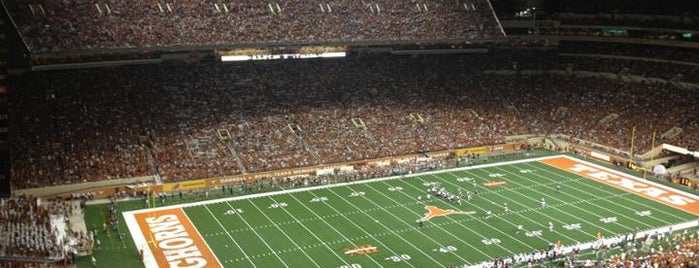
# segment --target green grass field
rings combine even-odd
[[[542,249],[559,240],[564,246],[595,241],[597,231],[608,237],[696,220],[697,216],[613,187],[537,162],[522,163],[385,180],[288,193],[186,206],[184,211],[224,267],[445,267],[451,265],[473,265],[500,257]],[[454,194],[459,190],[477,192],[470,202],[463,201],[461,205],[435,197],[426,201],[427,190],[433,183]],[[427,212],[426,205],[466,213],[430,218],[420,227],[417,221]],[[498,186],[484,186],[489,182],[506,182]],[[522,225],[523,231],[517,231],[517,225]],[[492,217],[487,216],[486,211],[492,211]],[[553,230],[549,230],[549,222],[553,223]],[[505,202],[510,212],[504,211]],[[542,206],[542,197],[546,204]]]

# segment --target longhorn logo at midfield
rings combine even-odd
[[[450,209],[442,209],[435,206],[427,206],[424,208],[428,210],[428,211],[422,219],[422,221],[427,221],[435,217],[448,216],[448,215],[457,214],[463,214],[467,215],[476,213],[473,211],[461,211]]]

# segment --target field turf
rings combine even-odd
[[[181,209],[203,240],[218,262],[225,267],[426,267],[469,266],[500,257],[541,249],[558,242],[565,246],[595,241],[598,233],[606,237],[696,221],[696,215],[624,190],[536,161],[482,167],[319,187],[315,189],[285,190],[271,194],[259,194],[183,205]],[[427,198],[428,189],[434,186],[454,194],[472,192],[472,201],[463,200],[460,204],[438,197]],[[152,233],[145,231],[135,236],[135,248],[158,244]],[[129,212],[157,219],[157,209]],[[146,266],[157,266],[152,253],[147,253]],[[130,224],[131,233],[140,232],[138,225]],[[161,250],[157,245],[152,252]]]

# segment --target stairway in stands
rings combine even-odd
[[[8,93],[7,72],[8,58],[8,44],[7,40],[8,24],[4,16],[0,20],[0,197],[5,197],[9,196],[11,192],[10,185],[9,138],[8,102],[9,98]]]

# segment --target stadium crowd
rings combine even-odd
[[[503,36],[488,2],[483,0],[433,1],[423,3],[417,8],[417,3],[388,0],[367,2],[357,0],[347,1],[330,0],[321,2],[309,1],[264,2],[247,0],[226,1],[221,3],[206,1],[120,1],[112,0],[95,2],[87,0],[67,1],[42,0],[38,1],[9,1],[4,3],[29,49],[34,52],[79,49],[219,45],[223,44],[336,41],[374,41],[435,40],[473,38],[490,38]]]
[[[650,248],[639,252],[625,252],[611,257],[603,263],[603,267],[695,267],[699,266],[699,238],[699,233],[683,231],[685,232],[665,236],[654,240],[645,241],[645,246]]]
[[[697,92],[676,90],[672,86],[659,84],[628,84],[595,78],[558,77],[545,75],[525,77],[477,74],[493,65],[512,69],[510,59],[495,63],[488,57],[425,56],[413,58],[389,56],[375,56],[339,60],[260,62],[226,65],[166,65],[35,73],[16,80],[17,96],[13,108],[18,115],[15,147],[13,151],[13,181],[18,188],[23,188],[158,174],[164,180],[173,181],[416,153],[420,153],[504,142],[505,136],[525,133],[564,134],[616,148],[629,149],[632,129],[636,127],[636,151],[649,150],[653,131],[659,135],[674,126],[685,128],[684,132],[670,141],[684,146],[697,143],[697,108],[691,101],[698,99]],[[599,122],[611,113],[619,113],[619,118],[606,123]]]
[[[21,259],[48,260],[59,260],[63,259],[66,253],[63,246],[63,239],[60,235],[56,225],[51,222],[51,214],[63,212],[61,210],[53,211],[39,205],[36,198],[17,198],[15,199],[0,199],[0,231],[3,235],[0,238],[0,255],[10,260],[14,258]]]
[[[582,248],[578,245],[568,248],[559,247],[552,244],[541,250],[534,250],[530,253],[523,253],[495,259],[489,262],[482,263],[480,267],[533,267],[533,265],[551,267],[596,267],[613,268],[634,267],[647,268],[670,267],[674,268],[685,267],[696,267],[699,263],[699,236],[699,231],[693,230],[685,230],[672,233],[664,233],[648,234],[636,237],[635,233],[631,233],[610,239],[597,245],[593,245],[592,248]],[[612,251],[614,255],[609,256]]]
[[[653,46],[622,46],[616,49],[605,49],[603,45],[590,45],[590,49],[582,48],[588,43],[581,43],[573,46],[563,43],[560,49],[556,50],[535,51],[529,50],[514,51],[508,50],[497,50],[482,59],[482,68],[488,70],[545,70],[576,71],[576,70],[647,77],[680,82],[699,83],[699,67],[696,63],[698,59],[696,54],[684,53],[688,51],[679,49],[675,54],[670,50]],[[668,59],[676,61],[671,63]],[[582,47],[578,51],[577,47]]]

